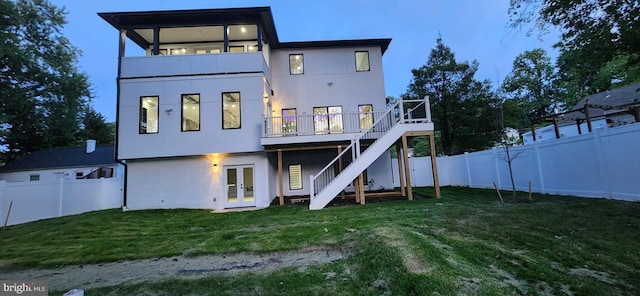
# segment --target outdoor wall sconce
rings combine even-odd
[[[166,109],[165,112],[168,114],[166,115],[170,115],[173,110],[171,107],[170,109]]]

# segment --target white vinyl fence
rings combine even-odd
[[[527,145],[511,147],[511,155],[520,154],[512,163],[514,178],[517,190],[528,191],[529,182],[532,182],[532,191],[541,193],[608,198],[621,200],[640,201],[640,124],[633,124],[602,130],[595,130],[591,133]],[[488,150],[447,157],[437,157],[440,186],[467,186],[477,188],[493,188],[493,181],[502,189],[509,190],[511,186],[504,148],[495,148]],[[429,157],[410,159],[412,185],[417,186],[433,186]],[[393,161],[394,182],[398,187],[397,162]]]
[[[47,182],[14,182],[0,181],[0,228],[4,224],[11,201],[13,201],[7,225],[14,225],[37,220],[64,216],[105,209],[118,208],[122,206],[122,177],[114,178],[90,179],[86,180],[64,179]]]

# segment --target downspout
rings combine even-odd
[[[115,153],[114,157],[116,162],[123,165],[124,169],[123,199],[122,204],[122,209],[126,211],[127,205],[127,189],[128,169],[127,164],[123,160],[119,159],[119,143],[118,139],[119,131],[119,123],[121,91],[120,82],[121,78],[122,66],[122,58],[124,57],[125,53],[126,30],[120,29],[119,33],[119,44],[118,61],[117,68],[116,87],[117,91],[116,96],[116,120],[115,143]]]

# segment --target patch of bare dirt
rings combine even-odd
[[[519,280],[512,274],[507,271],[501,269],[492,264],[488,267],[498,275],[503,278],[502,283],[503,285],[507,286],[509,285],[514,287],[519,290],[520,294],[527,295],[526,281]]]
[[[212,275],[232,275],[240,272],[249,271],[270,270],[287,267],[300,267],[332,263],[343,259],[347,256],[341,251],[323,248],[310,248],[294,252],[282,252],[259,255],[250,254],[216,255],[193,257],[180,256],[168,258],[160,258],[88,265],[70,266],[58,269],[41,270],[37,269],[9,272],[0,271],[0,279],[12,279],[45,280],[49,282],[49,289],[54,290],[86,289],[148,281],[160,281],[172,278],[191,279],[206,277]]]
[[[589,277],[594,278],[602,282],[610,284],[615,284],[616,280],[611,278],[609,274],[604,272],[589,270],[591,269],[581,268],[577,268],[575,269],[570,269],[569,271],[571,275],[579,277]]]
[[[401,255],[403,259],[403,264],[410,272],[420,274],[430,273],[433,269],[425,264],[419,257],[412,248],[412,247],[398,230],[392,228],[385,227],[376,229],[377,233],[385,238],[386,238],[385,243],[392,247],[397,248]]]

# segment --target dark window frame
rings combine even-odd
[[[201,106],[200,101],[201,103],[201,98],[199,93],[192,93],[190,94],[181,94],[181,132],[187,132],[200,131],[201,125]],[[184,104],[185,96],[193,96],[195,95],[199,96],[198,97],[198,125],[198,129],[191,129],[185,130],[184,127]]]
[[[300,53],[296,53],[294,54],[289,54],[289,69],[290,75],[301,75],[305,74],[304,59],[304,54]],[[292,68],[292,63],[291,65],[292,57],[294,56],[300,56],[302,61],[302,68],[300,73],[293,73]]]
[[[241,129],[242,125],[241,118],[241,92],[239,91],[232,91],[230,92],[222,92],[221,96],[222,112],[221,121],[222,119],[222,129],[225,130]],[[238,123],[239,121],[238,127],[229,128],[225,128],[224,124],[225,122],[225,117],[224,110],[225,112],[224,103],[225,105],[224,98],[225,94],[233,94],[235,93],[239,94],[238,95],[238,116],[239,114]]]
[[[369,51],[355,51],[354,54],[355,68],[356,72],[369,72],[371,71],[371,67]],[[368,70],[358,70],[358,61],[357,57],[358,53],[366,53],[367,57]]]
[[[155,95],[151,96],[140,96],[139,103],[139,118],[138,122],[139,128],[139,134],[155,134],[159,133],[159,123],[160,111],[159,113],[160,108],[159,95]],[[147,128],[143,131],[142,123],[143,115],[142,109],[143,110],[143,100],[147,98],[155,98],[157,103],[157,128],[156,132],[147,132]],[[145,119],[149,116],[145,114]],[[148,119],[144,121],[147,123]],[[144,109],[144,110],[148,110],[149,109]]]

